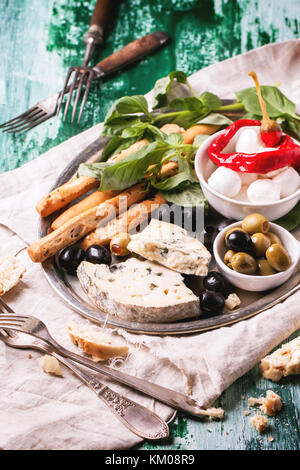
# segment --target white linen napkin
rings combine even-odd
[[[30,351],[21,351],[6,347],[0,343],[0,448],[9,449],[126,449],[136,444],[142,440],[128,430],[92,392],[67,370],[63,368],[63,378],[53,377],[42,373],[36,360],[40,354]],[[157,337],[130,334],[122,330],[114,331],[114,335],[122,335],[130,344],[130,356],[120,366],[127,372],[182,392],[190,393],[204,406],[210,405],[227,387],[253,367],[263,356],[300,327],[300,291],[281,304],[246,321],[205,333],[178,337]],[[67,347],[72,348],[67,334],[66,325],[69,320],[87,322],[68,308],[47,283],[40,265],[30,262],[25,247],[36,239],[38,217],[34,209],[37,200],[47,192],[63,168],[81,151],[99,136],[103,125],[99,124],[54,148],[35,160],[17,169],[0,176],[0,254],[18,254],[28,269],[21,283],[3,298],[18,313],[33,314],[45,321],[54,337]],[[242,55],[211,66],[191,76],[191,83],[198,92],[209,90],[225,98],[233,97],[233,92],[251,85],[247,74],[250,69],[255,69],[259,76],[261,83],[270,84],[280,81],[282,91],[300,106],[300,39],[276,44],[268,45]],[[153,409],[167,420],[174,413],[169,407],[113,383],[112,388]]]

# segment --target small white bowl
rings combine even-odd
[[[270,221],[278,219],[288,213],[297,203],[300,199],[300,189],[291,195],[287,197],[274,202],[268,202],[259,204],[255,203],[235,200],[225,196],[219,193],[210,187],[207,182],[210,175],[217,167],[209,158],[208,153],[208,149],[217,136],[225,131],[220,131],[211,136],[202,143],[197,152],[195,158],[195,170],[203,192],[210,205],[217,211],[227,218],[231,218],[236,220],[240,220],[252,213],[259,213],[264,215]]]
[[[230,228],[242,226],[242,221],[231,224],[224,228],[217,236],[214,242],[213,249],[215,260],[219,270],[227,279],[231,284],[241,289],[258,292],[275,288],[287,281],[291,277],[300,257],[300,244],[293,235],[279,225],[270,222],[270,231],[278,235],[282,242],[282,243],[290,255],[292,260],[291,266],[286,270],[269,276],[249,275],[239,273],[226,266],[223,260],[224,256],[227,249],[224,242],[226,233]]]

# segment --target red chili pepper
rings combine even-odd
[[[276,150],[268,150],[258,153],[253,153],[249,154],[243,153],[222,153],[225,148],[229,143],[239,129],[249,126],[261,126],[260,120],[251,120],[243,119],[235,122],[228,127],[223,133],[218,136],[208,149],[208,153],[211,160],[219,166],[224,166],[235,171],[250,173],[259,173],[263,174],[288,166],[292,166],[296,169],[300,167],[300,146],[289,135],[284,134],[278,146],[275,146]]]

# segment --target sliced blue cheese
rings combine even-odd
[[[209,252],[203,244],[198,240],[188,235],[186,230],[176,225],[154,219],[152,219],[149,225],[140,233],[133,236],[127,248],[131,251],[151,261],[154,261],[175,271],[182,273],[191,275],[204,276],[207,274],[211,256]]]
[[[159,265],[148,261],[142,261],[135,258],[131,258],[122,263],[111,266],[94,264],[84,261],[78,267],[77,274],[81,285],[91,300],[101,309],[110,314],[125,320],[144,322],[166,322],[184,319],[200,314],[199,300],[185,284],[181,275]]]

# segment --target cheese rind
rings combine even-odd
[[[149,225],[139,234],[133,235],[131,240],[127,248],[131,251],[151,261],[154,261],[177,272],[190,275],[205,276],[208,271],[208,266],[211,259],[210,253],[200,241],[188,235],[186,230],[176,225],[160,221],[156,219],[152,219]]]
[[[97,265],[84,261],[78,267],[77,274],[81,285],[91,300],[101,309],[110,314],[125,320],[144,322],[168,322],[195,316],[200,313],[199,300],[185,285],[181,275],[157,264],[146,261],[130,258],[124,262],[110,267],[103,264]]]
[[[260,368],[264,378],[277,382],[283,377],[286,376],[300,374],[300,336],[299,336],[290,342],[283,345],[283,346],[261,360]]]

